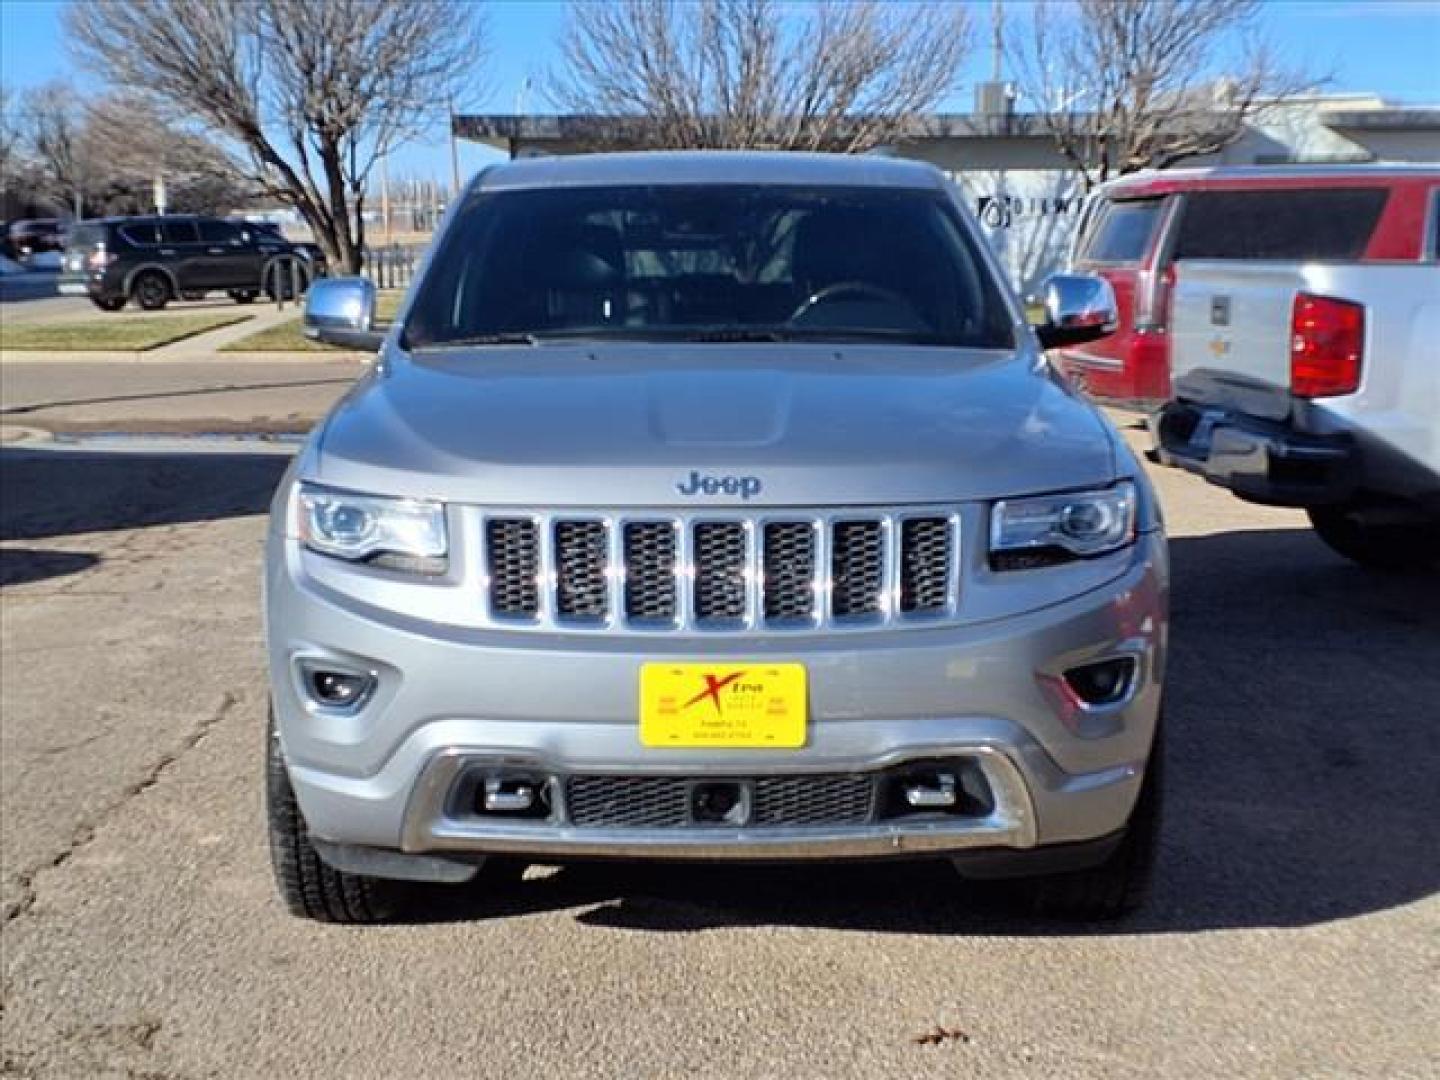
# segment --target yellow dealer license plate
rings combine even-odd
[[[640,693],[640,737],[646,747],[800,748],[806,743],[807,703],[806,671],[801,664],[751,663],[651,663],[642,665]]]

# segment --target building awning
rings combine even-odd
[[[457,138],[484,144],[514,154],[527,150],[561,153],[586,146],[603,145],[620,148],[646,145],[648,125],[644,118],[607,115],[565,114],[467,114],[454,116],[453,131]],[[1049,140],[1041,114],[940,113],[922,118],[902,142],[915,143],[948,140],[984,139]]]
[[[1440,107],[1387,107],[1372,109],[1325,110],[1319,113],[1319,120],[1325,126],[1335,131],[1414,133],[1440,133]]]

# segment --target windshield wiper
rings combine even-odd
[[[680,335],[680,340],[691,342],[743,343],[748,342],[776,342],[786,340],[792,336],[788,331],[770,328],[749,327],[708,328]]]
[[[498,346],[519,345],[534,346],[540,344],[541,339],[535,334],[523,332],[499,332],[493,333],[472,335],[416,345],[420,348],[441,348],[475,346]]]

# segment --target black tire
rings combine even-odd
[[[237,303],[243,305],[252,303],[258,298],[258,292],[245,290],[231,290],[228,295]]]
[[[1309,520],[1322,541],[1342,556],[1369,568],[1390,571],[1414,571],[1440,564],[1440,521],[1388,522],[1378,523],[1362,521],[1349,507],[1325,507],[1308,509]]]
[[[289,913],[315,921],[345,924],[371,924],[391,920],[399,912],[402,883],[342,872],[325,865],[313,846],[288,777],[272,715],[267,729],[266,766],[266,809],[271,861],[278,890]]]
[[[155,311],[162,310],[172,298],[173,294],[169,281],[164,274],[157,270],[147,270],[139,274],[131,284],[131,297],[140,308],[147,311]]]
[[[1015,883],[1025,901],[1035,914],[1062,919],[1096,921],[1115,919],[1135,911],[1142,905],[1147,894],[1158,844],[1162,796],[1162,748],[1158,729],[1138,798],[1118,847],[1099,865],[1088,869],[1039,877]]]
[[[103,311],[111,313],[121,311],[127,302],[126,297],[117,297],[101,298],[91,297],[92,303],[98,308]]]

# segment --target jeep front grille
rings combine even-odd
[[[680,516],[635,514],[529,513],[488,517],[482,530],[488,615],[499,623],[518,626],[712,632],[859,628],[901,622],[919,623],[954,614],[958,603],[960,532],[958,513],[944,509],[844,513],[780,511],[751,516],[703,513]]]

